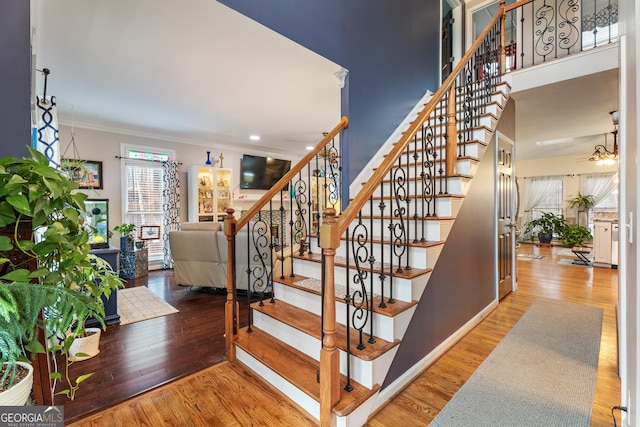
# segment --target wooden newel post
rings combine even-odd
[[[234,342],[234,337],[236,333],[235,327],[237,315],[237,308],[235,302],[235,286],[234,286],[236,258],[235,250],[236,222],[234,215],[234,209],[230,208],[227,211],[227,216],[224,223],[224,231],[227,238],[228,247],[227,285],[227,297],[225,305],[225,338],[226,356],[228,361],[234,361],[236,358]]]
[[[506,67],[506,62],[505,25],[506,15],[505,8],[506,2],[505,0],[501,0],[500,5],[501,16],[500,19],[500,72],[503,74],[507,72]]]
[[[446,177],[454,176],[457,172],[457,139],[456,114],[456,108],[457,106],[455,88],[455,79],[449,87],[447,109],[447,122],[446,155]]]
[[[336,218],[336,210],[328,207],[325,211],[325,220],[320,229],[320,244],[325,259],[324,266],[324,297],[323,338],[320,359],[320,426],[331,426],[332,407],[340,400],[340,385],[339,352],[336,345],[336,322],[334,268],[336,248],[340,245],[340,236],[337,229]]]

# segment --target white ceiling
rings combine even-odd
[[[315,145],[322,137],[322,132],[332,129],[340,120],[340,87],[334,73],[340,70],[339,66],[213,0],[36,0],[35,9],[36,69],[48,68],[47,96],[56,95],[60,123],[76,126],[213,146],[233,145],[239,148],[257,148],[275,153],[304,154],[306,145]],[[36,93],[42,97],[44,81],[42,73],[36,73]],[[261,141],[249,141],[250,134],[259,134]]]
[[[275,154],[303,155],[306,147],[320,141],[323,132],[332,129],[340,119],[340,89],[335,74],[341,67],[213,0],[36,0],[34,10],[37,69],[50,68],[47,95],[56,95],[60,122],[64,124],[208,146],[232,145],[241,150],[255,149]],[[516,104],[517,126],[516,130],[517,158],[525,159],[575,155],[577,160],[587,158],[596,143],[604,143],[604,133],[613,130],[608,112],[617,104],[617,74],[614,70],[513,94]],[[570,143],[537,146],[535,142],[574,137]],[[43,75],[36,73],[36,94],[43,93]],[[249,141],[250,134],[261,135],[260,142]]]

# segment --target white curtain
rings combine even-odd
[[[49,160],[49,165],[57,169],[60,168],[60,145],[58,137],[58,127],[57,110],[55,97],[48,98],[43,98],[37,97],[37,105],[38,109],[37,116],[37,122],[35,125],[35,149],[45,155]]]
[[[546,176],[544,177],[537,177],[522,179],[521,182],[521,207],[523,210],[523,215],[522,226],[532,219],[532,210],[540,205],[552,195],[562,181],[562,176]],[[522,241],[530,239],[530,236],[526,236],[521,234],[518,239]]]
[[[580,175],[579,186],[580,193],[584,195],[592,195],[594,198],[594,207],[601,201],[608,196],[615,190],[617,189],[617,183],[614,177],[616,173],[611,171],[610,173],[588,174]]]
[[[179,173],[178,164],[174,161],[166,161],[163,165],[163,237],[163,268],[168,269],[173,268],[173,262],[169,242],[169,232],[175,230],[179,230],[180,209],[179,186]]]

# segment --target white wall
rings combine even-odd
[[[175,150],[176,154],[176,161],[183,163],[179,166],[180,176],[180,216],[182,221],[187,221],[187,172],[190,165],[204,165],[206,158],[206,151],[211,151],[211,160],[218,159],[223,152],[223,167],[232,168],[235,193],[240,191],[236,188],[239,184],[241,159],[244,153],[267,156],[271,153],[244,150],[240,151],[220,145],[202,146],[107,132],[79,128],[75,127],[75,142],[80,158],[84,160],[95,160],[103,162],[103,190],[84,190],[91,198],[104,198],[109,199],[109,225],[111,229],[122,222],[121,185],[121,177],[124,172],[122,166],[124,161],[117,158],[121,153],[121,143],[125,143],[149,147],[165,148]],[[66,149],[71,138],[71,129],[66,126],[60,126],[59,135],[62,152]],[[295,163],[300,158],[277,155],[276,157],[291,160]],[[66,153],[66,157],[72,157],[72,146]],[[111,244],[117,246],[117,242],[112,239]],[[265,192],[253,190],[253,194]]]
[[[620,219],[620,255],[623,260],[620,264],[619,305],[619,315],[621,398],[620,404],[628,407],[624,425],[629,426],[640,426],[640,372],[638,368],[638,359],[640,355],[640,349],[638,307],[640,303],[639,283],[637,266],[640,260],[640,253],[637,248],[640,237],[637,218],[640,211],[640,201],[637,194],[640,183],[640,176],[637,171],[638,163],[638,132],[637,125],[640,115],[637,104],[640,97],[637,71],[640,46],[638,42],[638,28],[640,28],[640,11],[635,0],[622,0],[620,4],[620,16],[622,20],[620,79],[620,98],[621,124],[620,129],[621,147],[621,155],[624,161],[621,167],[621,185],[622,201]]]

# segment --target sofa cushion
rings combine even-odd
[[[183,222],[180,227],[182,231],[207,231],[214,232],[222,230],[222,223],[218,222]]]

